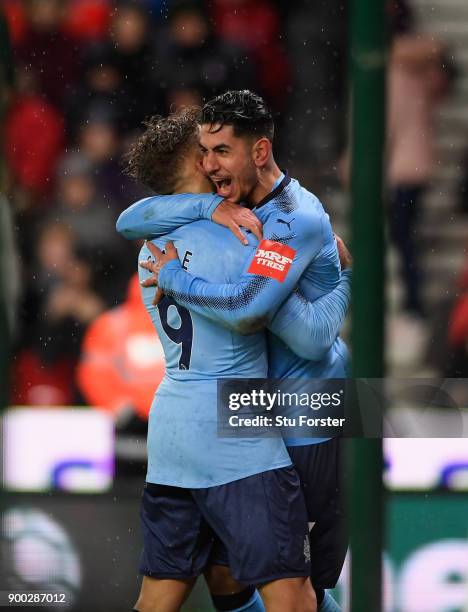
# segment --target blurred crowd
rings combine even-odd
[[[115,219],[126,206],[147,193],[122,172],[122,155],[141,128],[144,118],[154,114],[165,114],[184,105],[198,104],[230,88],[253,88],[267,99],[281,126],[293,112],[306,115],[307,92],[314,90],[317,101],[328,107],[332,125],[343,96],[339,93],[345,79],[337,78],[344,65],[344,18],[335,19],[342,10],[339,2],[314,7],[309,1],[297,2],[293,11],[289,3],[266,0],[216,0],[208,2],[189,0],[5,0],[2,11],[11,38],[11,62],[7,63],[10,89],[4,132],[8,173],[8,186],[21,262],[21,295],[14,342],[11,402],[15,404],[57,405],[85,403],[107,407],[120,420],[128,419],[128,410],[144,420],[155,388],[162,375],[162,356],[145,312],[137,304],[134,278],[138,245],[128,244],[115,233]],[[341,135],[327,124],[329,133],[297,146],[291,157],[329,148],[329,158],[336,157]],[[320,75],[307,84],[307,70],[298,70],[306,55],[312,60],[324,43],[323,18],[329,21],[328,45],[315,66]],[[278,149],[289,149],[279,130]],[[320,121],[316,114],[308,123]]]
[[[104,405],[119,418],[131,412],[143,421],[151,402],[152,388],[136,399],[135,380],[160,380],[162,357],[145,313],[136,304],[135,267],[139,245],[127,243],[115,233],[115,219],[128,204],[148,194],[122,172],[122,155],[138,133],[146,116],[166,113],[186,104],[197,104],[227,89],[250,88],[264,96],[275,114],[278,126],[277,157],[296,176],[320,177],[343,160],[348,120],[346,83],[347,3],[339,0],[197,0],[4,0],[0,27],[8,29],[11,46],[2,48],[4,84],[8,85],[8,97],[3,99],[5,156],[7,167],[7,186],[20,261],[20,298],[14,340],[11,403],[58,405],[84,403]],[[430,115],[454,77],[442,43],[415,52],[410,12],[401,1],[388,3],[395,45],[391,68],[390,107],[391,167],[389,172],[391,235],[401,254],[407,308],[424,317],[413,237],[420,208],[419,200],[432,174]],[[466,302],[457,306],[448,341],[467,343],[468,316]],[[411,116],[418,121],[408,153]],[[400,168],[408,168],[406,154],[417,173],[402,175]],[[417,138],[426,129],[426,143]],[[460,285],[467,292],[465,276]]]

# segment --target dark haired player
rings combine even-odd
[[[287,464],[277,440],[223,440],[216,437],[216,378],[266,375],[264,335],[240,336],[219,327],[164,298],[156,309],[152,304],[152,289],[146,289],[142,295],[164,345],[167,362],[167,377],[160,387],[150,417],[148,444],[149,465],[142,510],[145,544],[141,567],[144,578],[138,609],[172,610],[177,608],[189,592],[195,578],[204,568],[212,551],[213,530],[227,547],[229,565],[235,577],[246,583],[258,584],[268,610],[314,610],[313,591],[304,584],[305,543],[299,536],[301,521],[301,500],[290,468],[274,469]],[[159,164],[140,164],[147,183],[160,191],[198,191],[207,189],[206,179],[195,169],[199,159],[197,123],[190,114],[179,114],[166,119],[158,118],[147,127],[146,138],[139,139],[129,161],[150,157]],[[215,278],[238,278],[242,270],[243,248],[229,232],[210,223],[200,222],[180,229],[164,239],[175,239],[181,257],[202,274]],[[215,605],[220,609],[261,610],[255,600],[227,608],[216,598]],[[230,261],[214,260],[221,240]],[[174,196],[170,199],[174,207],[184,196]],[[214,557],[209,558],[211,563],[227,563]],[[278,535],[291,520],[288,532]],[[303,302],[295,293],[289,300]],[[187,555],[197,558],[187,566]],[[267,505],[261,491],[267,492]],[[282,527],[275,526],[275,520],[280,520]]]
[[[297,356],[275,337],[270,338],[270,377],[292,377],[333,378],[345,376],[346,349],[338,339],[329,350],[320,351],[320,344],[311,347],[310,337],[293,326],[297,317],[312,306],[304,300],[286,319],[280,320],[278,306],[298,283],[308,300],[313,300],[336,287],[340,276],[336,247],[327,217],[316,198],[282,175],[274,162],[271,151],[273,123],[260,98],[249,92],[229,92],[204,107],[201,140],[205,169],[216,184],[221,195],[249,201],[263,221],[267,240],[259,245],[259,249],[244,255],[246,271],[239,282],[214,285],[186,274],[175,260],[165,265],[160,276],[160,284],[182,302],[202,315],[242,331],[250,331],[268,321],[275,332],[279,332],[290,346],[302,344],[294,349],[302,358]],[[313,448],[308,446],[317,439],[288,440],[300,465],[308,493],[309,519],[317,524],[312,531],[312,578],[319,597],[323,599],[323,589],[334,586],[340,572],[346,547],[339,536],[339,509],[336,497],[336,469],[338,445],[336,440],[325,441]],[[161,233],[178,224],[205,216],[209,218],[213,205],[213,196],[188,196],[184,194],[177,206],[163,198],[150,198],[131,207],[119,221],[119,228],[129,237]],[[292,260],[281,274],[264,263],[280,256]],[[166,284],[161,278],[167,271],[176,283],[182,283],[182,291],[171,288],[171,279]],[[331,602],[323,601],[320,609],[333,609]]]

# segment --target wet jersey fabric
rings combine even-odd
[[[210,276],[209,282],[186,272],[177,260],[164,265],[159,278],[160,285],[179,302],[220,324],[245,333],[265,323],[277,334],[269,336],[269,377],[274,378],[334,378],[345,377],[348,359],[346,346],[337,336],[349,305],[350,293],[350,272],[345,272],[340,280],[340,268],[337,250],[328,217],[318,199],[294,181],[282,175],[267,198],[254,209],[264,226],[264,239],[253,253],[244,253],[243,275],[233,283],[214,284]],[[158,196],[145,202],[145,207],[151,209],[151,221],[146,231],[157,232],[172,225],[197,219],[201,213],[211,215],[216,203],[212,194],[198,195],[184,194],[184,202],[179,198],[180,209],[175,212],[169,201],[174,196]],[[120,216],[120,228],[140,237],[146,232],[137,203]],[[290,440],[288,444],[317,443],[323,439]],[[163,217],[166,225],[158,229],[158,219]],[[322,329],[317,338],[310,330]],[[300,292],[292,291],[297,285]]]
[[[313,300],[334,289],[340,280],[340,265],[336,244],[328,217],[318,199],[300,186],[297,181],[284,177],[280,183],[254,210],[263,224],[264,237],[257,249],[246,261],[241,276],[232,283],[216,283],[202,279],[188,273],[175,260],[162,268],[159,278],[160,287],[180,304],[191,308],[202,315],[238,331],[246,333],[271,320],[281,304],[296,287],[301,277],[308,282],[309,290],[308,300]]]
[[[215,194],[174,194],[169,196],[153,196],[144,198],[136,202],[121,213],[116,224],[116,229],[121,235],[129,240],[143,238],[149,239],[163,236],[182,226],[195,221],[206,219],[210,220],[213,212],[223,199]]]
[[[336,338],[346,315],[349,306],[351,287],[351,271],[344,271],[338,285],[330,292],[313,301],[308,301],[299,290],[292,292],[278,309],[273,319],[268,322],[268,328],[276,334],[299,357],[316,362],[320,361],[325,357]],[[168,196],[155,196],[138,201],[121,213],[116,227],[123,236],[134,238],[156,236],[160,237],[182,225],[196,221],[203,213],[211,218],[213,203],[217,205],[222,200],[211,194],[179,194]],[[254,252],[245,248],[240,253],[245,259],[251,257]],[[293,364],[283,366],[286,371],[291,371],[293,366],[297,369],[297,360],[292,357]],[[169,270],[172,265],[176,271],[180,269],[179,260],[166,264]],[[227,244],[223,251],[227,254]]]
[[[148,435],[148,465],[147,482],[187,488],[204,488],[222,484],[269,470],[290,465],[290,460],[281,438],[221,438],[217,436],[217,380],[223,378],[262,378],[267,376],[267,356],[264,332],[243,336],[234,331],[221,327],[209,319],[179,305],[169,297],[165,297],[157,307],[153,306],[154,288],[142,288],[142,296],[164,349],[166,360],[166,374],[156,393],[150,412]],[[153,242],[162,249],[167,239],[174,242],[182,265],[198,277],[214,279],[218,282],[231,282],[240,275],[244,248],[229,231],[208,221],[199,221],[183,227]],[[145,245],[138,256],[140,261],[152,256]],[[148,277],[150,273],[140,267],[140,281]]]

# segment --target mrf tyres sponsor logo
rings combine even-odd
[[[267,240],[262,240],[258,247],[255,255],[247,272],[275,279],[280,282],[284,282],[292,263],[296,252],[293,248],[275,241]]]

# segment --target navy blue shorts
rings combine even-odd
[[[348,536],[342,489],[343,464],[342,453],[343,439],[334,438],[328,441],[311,445],[289,447],[288,451],[301,479],[309,521],[314,524],[310,532],[311,562],[311,581],[315,589],[329,589],[335,587],[343,566],[348,546]]]
[[[282,578],[310,575],[310,551],[306,508],[297,471],[291,466],[261,473],[223,485],[201,489],[189,489],[146,483],[142,500],[141,512],[144,546],[140,564],[140,573],[155,578],[189,579],[200,575],[207,564],[229,565],[233,577],[242,583],[256,585]]]

